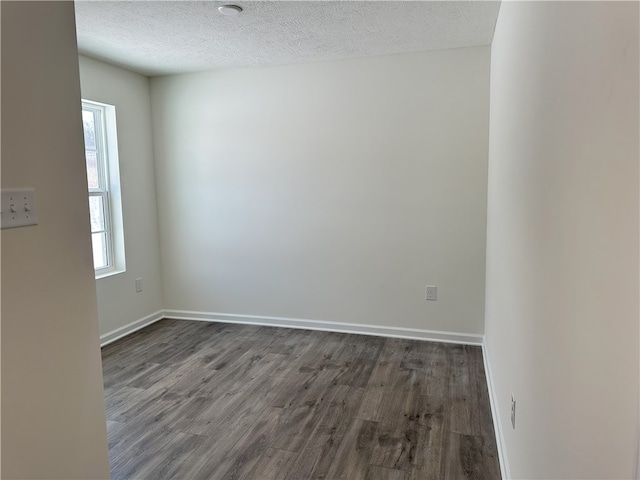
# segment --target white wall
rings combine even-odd
[[[492,47],[487,263],[486,342],[512,478],[542,479],[631,478],[634,470],[638,419],[638,348],[639,150],[638,3],[592,2],[503,2]],[[510,395],[513,391],[517,401],[517,425],[514,431],[509,421]]]
[[[114,105],[116,109],[117,129],[126,259],[126,272],[97,280],[100,333],[104,334],[156,312],[162,308],[162,281],[160,261],[152,137],[151,129],[149,79],[139,74],[80,55],[80,74],[82,98]],[[135,278],[143,278],[143,292],[135,293]]]
[[[488,113],[489,47],[482,47],[272,68],[232,70],[151,79],[165,308],[275,316],[474,333],[483,332]],[[423,290],[428,282],[438,285],[438,302],[425,302]]]
[[[109,474],[95,286],[93,276],[86,175],[84,159],[73,2],[1,2],[2,66],[2,188],[35,187],[40,225],[2,231],[1,269],[2,359],[2,478],[93,479],[108,478]]]

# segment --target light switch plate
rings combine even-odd
[[[33,188],[22,188],[20,189],[2,189],[0,202],[1,214],[0,224],[2,229],[37,225],[38,221],[35,200],[35,192]]]

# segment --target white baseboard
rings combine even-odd
[[[158,321],[164,318],[164,312],[161,310],[152,314],[130,323],[100,336],[100,345],[103,347],[119,339]]]
[[[249,324],[280,327],[337,332],[377,336],[392,337],[473,345],[483,345],[483,335],[475,334],[463,334],[452,332],[447,332],[395,327],[313,320],[278,317],[201,312],[177,310],[164,310],[165,318],[204,321]]]
[[[485,372],[488,388],[489,397],[497,446],[502,480],[510,480],[511,477],[506,454],[506,450],[502,426],[498,412],[498,407],[497,398],[492,378],[491,370],[488,359],[486,348],[486,342],[483,341],[482,348]]]

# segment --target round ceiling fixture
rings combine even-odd
[[[243,9],[239,6],[235,5],[232,5],[228,4],[230,5],[223,5],[218,7],[218,11],[222,14],[228,16],[237,16]]]

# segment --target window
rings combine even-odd
[[[82,109],[88,188],[94,266],[97,278],[124,271],[124,247],[118,166],[115,121],[115,107],[83,100]]]

